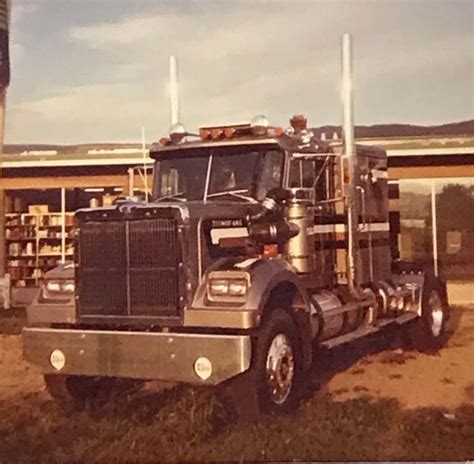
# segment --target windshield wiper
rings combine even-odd
[[[181,195],[183,195],[183,192],[181,192],[171,195],[166,195],[159,198],[154,201],[158,201],[171,199],[175,199],[178,200],[182,202],[184,202],[187,200],[184,198],[177,198]]]
[[[207,195],[207,199],[216,197],[228,195],[239,199],[243,199],[253,203],[254,203],[258,202],[253,198],[248,196],[242,195],[241,194],[249,191],[246,189],[243,189],[239,190],[235,190],[219,192]]]

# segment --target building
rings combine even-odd
[[[26,304],[40,283],[44,273],[61,261],[71,258],[73,251],[73,214],[78,208],[111,204],[117,196],[140,192],[144,195],[151,191],[151,175],[152,161],[140,145],[95,144],[62,147],[50,146],[32,147],[6,146],[1,165],[0,189],[5,189],[5,244],[5,270],[10,275],[13,303]],[[389,157],[389,183],[392,193],[392,210],[400,212],[395,214],[397,252],[403,260],[420,261],[433,266],[435,271],[448,280],[456,298],[469,299],[474,295],[474,135],[456,136],[430,136],[372,137],[359,138],[358,143],[380,145],[387,150]]]

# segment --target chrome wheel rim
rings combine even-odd
[[[434,290],[430,294],[428,300],[428,305],[430,312],[430,327],[432,334],[436,337],[440,336],[443,324],[444,318],[444,314],[442,301],[438,291]]]
[[[289,339],[285,334],[280,333],[275,336],[270,345],[268,350],[266,362],[266,373],[269,395],[272,402],[278,405],[283,404],[287,399],[292,389],[294,377],[294,372],[295,366],[293,349]]]

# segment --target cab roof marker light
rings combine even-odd
[[[160,137],[159,144],[161,146],[166,146],[170,144],[171,142],[170,138],[166,137],[162,137],[161,139]],[[152,148],[153,150],[153,145]]]
[[[211,129],[211,138],[214,140],[220,139],[224,134],[224,130],[220,128],[215,128]]]
[[[235,127],[228,127],[224,128],[224,134],[225,138],[231,138],[235,135],[237,131]]]
[[[199,135],[202,141],[208,140],[211,136],[211,130],[206,128],[200,128],[199,131]]]
[[[172,143],[175,144],[182,142],[183,140],[188,134],[183,124],[182,124],[178,122],[174,124],[173,124],[170,129],[170,137],[169,137]]]
[[[268,131],[268,135],[271,136],[275,137],[279,137],[284,134],[284,130],[282,127],[276,126],[274,127],[269,127]]]
[[[261,136],[267,134],[269,127],[269,123],[267,119],[264,115],[256,115],[252,120],[250,124],[251,131],[253,135]]]

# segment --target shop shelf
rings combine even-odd
[[[34,213],[6,213],[6,229],[15,231],[6,240],[7,247],[6,254],[6,267],[12,269],[21,269],[25,272],[34,274],[34,277],[18,277],[12,278],[14,287],[27,287],[41,280],[45,272],[57,266],[63,254],[59,251],[49,252],[41,252],[41,247],[49,245],[56,247],[64,242],[68,243],[68,250],[64,256],[71,260],[73,253],[69,249],[74,237],[68,236],[75,225],[70,222],[75,213],[65,213],[66,225],[61,224],[63,216],[61,212]],[[33,254],[23,254],[26,250],[27,243],[33,243],[35,249]],[[9,247],[15,243],[21,254],[9,254]],[[43,235],[62,233],[62,229],[66,232],[64,236],[50,237]],[[54,220],[55,224],[50,224]]]

